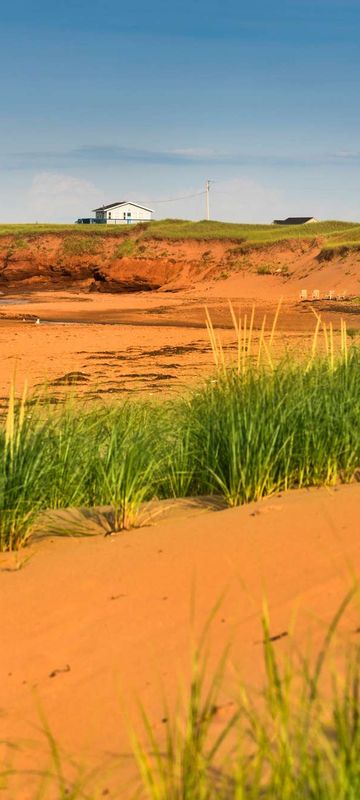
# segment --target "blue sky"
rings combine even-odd
[[[322,218],[360,219],[360,105],[357,98],[360,74],[360,0],[251,0],[207,0],[159,0],[116,3],[112,0],[65,0],[57,5],[49,0],[20,0],[1,11],[0,54],[0,92],[2,123],[0,129],[0,221],[69,221],[88,214],[95,205],[129,198],[153,206],[156,216],[204,218],[203,182],[212,178],[211,210],[213,218],[240,221],[268,221],[281,215],[310,214]],[[169,199],[195,194],[182,201]]]

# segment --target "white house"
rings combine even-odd
[[[135,203],[126,201],[122,201],[102,206],[93,210],[96,215],[96,222],[111,224],[128,224],[151,221],[153,212],[151,209]]]

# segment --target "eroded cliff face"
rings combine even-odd
[[[121,241],[118,236],[94,237],[83,235],[30,235],[26,240],[15,237],[1,237],[0,242],[0,291],[51,289],[81,289],[85,291],[135,291],[156,289],[176,275],[173,264],[169,264],[165,258],[146,258],[139,254],[130,252],[136,247],[129,247],[130,240]]]
[[[227,240],[200,241],[196,240],[171,241],[143,238],[135,230],[129,235],[95,235],[88,232],[36,233],[24,236],[16,235],[0,236],[0,290],[3,294],[44,290],[72,290],[88,292],[128,292],[187,289],[200,282],[226,280],[235,276],[256,279],[262,276],[261,290],[269,277],[288,288],[290,283],[302,285],[310,275],[322,286],[331,289],[332,273],[341,284],[345,274],[348,291],[359,294],[360,264],[360,252],[338,257],[329,263],[320,260],[322,241],[283,241],[272,245],[249,247]]]
[[[179,241],[175,242],[137,238],[135,231],[127,236],[107,234],[103,236],[81,233],[34,234],[23,237],[18,235],[0,237],[0,292],[47,289],[79,289],[85,291],[115,292],[150,291],[165,287],[169,289],[183,288],[195,281],[215,274],[219,267],[226,268],[235,261],[230,242]]]

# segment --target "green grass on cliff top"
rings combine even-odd
[[[331,239],[340,234],[346,234],[346,239],[352,239],[352,231],[356,229],[360,230],[360,224],[356,223],[336,221],[328,221],[306,225],[282,226],[255,224],[244,224],[209,221],[191,222],[183,220],[164,220],[151,223],[144,232],[144,238],[166,238],[174,240],[179,239],[230,239],[244,241],[251,243],[265,243],[291,239],[312,239],[320,236]]]
[[[329,221],[297,226],[284,226],[231,223],[204,220],[197,222],[173,219],[166,219],[133,226],[93,225],[27,224],[0,224],[0,236],[14,236],[15,240],[22,240],[45,234],[71,234],[81,236],[130,236],[138,239],[197,240],[207,241],[225,239],[253,245],[269,244],[285,240],[310,240],[321,237],[325,246],[334,247],[345,244],[350,246],[360,242],[360,222]]]

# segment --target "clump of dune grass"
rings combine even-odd
[[[28,542],[37,513],[46,509],[112,506],[114,531],[126,530],[136,525],[141,504],[146,500],[220,494],[231,507],[259,499],[277,491],[311,486],[332,485],[358,478],[360,469],[360,350],[351,343],[344,321],[338,334],[316,314],[316,328],[308,354],[300,360],[288,357],[276,361],[273,349],[279,307],[268,331],[264,317],[255,350],[254,309],[249,317],[239,318],[230,307],[237,345],[235,359],[229,360],[208,314],[207,323],[214,359],[214,371],[210,378],[182,397],[163,402],[128,400],[112,405],[87,405],[73,398],[60,409],[45,400],[24,397],[17,401],[12,390],[6,420],[0,424],[0,550],[15,549]]]
[[[80,235],[76,236],[76,235],[65,237],[63,241],[63,254],[66,256],[98,255],[101,251],[102,240],[97,237]]]
[[[337,633],[339,624],[357,590],[355,586],[344,598],[327,629],[317,655],[303,657],[296,648],[296,632],[287,639],[288,647],[279,655],[266,606],[262,618],[262,652],[256,651],[258,659],[263,659],[265,676],[263,687],[256,692],[236,677],[236,672],[232,663],[232,690],[227,685],[227,673],[231,659],[231,646],[226,649],[215,667],[210,668],[209,631],[221,603],[216,605],[193,652],[190,680],[173,706],[165,702],[162,732],[155,728],[144,706],[139,704],[144,730],[131,730],[131,741],[140,776],[131,794],[127,783],[125,796],[139,800],[278,800],[356,800],[360,795],[360,646],[356,644],[345,651]],[[46,771],[34,769],[22,775],[8,763],[0,764],[0,789],[15,797],[12,786],[26,786],[28,800],[99,800],[106,795],[116,798],[123,797],[124,784],[117,790],[104,788],[112,772],[111,763],[105,770],[100,767],[88,771],[76,765],[76,760],[67,758],[53,734],[49,723],[40,709],[42,728],[49,747],[50,764]],[[222,709],[227,712],[221,723]]]
[[[315,362],[307,371],[288,362],[279,365],[272,371],[249,372],[240,376],[236,371],[219,374],[216,382],[207,384],[203,389],[192,397],[187,413],[189,429],[185,433],[196,469],[190,491],[222,493],[232,507],[255,500],[277,491],[313,485],[331,484],[352,479],[360,462],[360,398],[360,360],[357,352],[347,365],[339,363],[331,372],[325,362]]]
[[[0,551],[16,549],[26,543],[29,537],[38,511],[41,506],[45,468],[42,458],[43,427],[35,422],[28,412],[26,400],[26,387],[18,406],[15,401],[14,386],[12,386],[10,394],[7,414],[5,424],[0,433],[1,454],[0,459]]]
[[[277,491],[314,485],[328,485],[350,481],[358,472],[360,461],[360,357],[357,348],[348,348],[346,328],[342,323],[339,340],[336,346],[332,328],[323,327],[325,356],[317,355],[318,338],[322,327],[321,318],[317,318],[314,338],[307,359],[299,362],[288,358],[276,363],[272,353],[276,316],[268,336],[262,324],[257,352],[253,354],[253,311],[249,320],[237,321],[231,308],[238,345],[237,360],[227,363],[221,343],[208,317],[209,335],[213,350],[216,372],[209,380],[183,402],[174,403],[172,410],[178,421],[172,424],[173,440],[166,470],[168,475],[176,459],[176,474],[182,479],[177,491],[191,495],[220,493],[231,507],[256,500]],[[168,482],[161,487],[166,496]],[[172,488],[176,484],[172,475]]]
[[[128,529],[136,525],[138,512],[142,502],[156,493],[155,476],[158,449],[150,407],[146,404],[126,403],[118,414],[114,409],[103,421],[100,446],[87,463],[88,473],[86,477],[88,493],[92,495],[92,505],[110,504],[114,512],[114,531]]]
[[[273,269],[271,265],[267,264],[263,264],[259,266],[256,271],[258,275],[271,275],[273,271]]]
[[[113,258],[120,259],[124,257],[129,256],[135,254],[136,248],[136,243],[133,239],[129,238],[120,243],[115,249],[113,254]]]
[[[348,653],[344,670],[332,670],[329,650],[340,619],[351,598],[351,591],[342,603],[326,633],[323,644],[315,661],[295,659],[291,649],[282,660],[276,655],[276,646],[272,640],[267,612],[263,618],[263,654],[266,678],[261,694],[254,694],[241,683],[232,703],[228,721],[219,726],[217,715],[221,710],[227,657],[222,658],[213,676],[209,676],[205,658],[201,648],[195,655],[190,686],[184,703],[174,711],[166,710],[165,732],[161,738],[155,734],[150,718],[143,709],[144,737],[134,736],[134,748],[139,768],[141,788],[136,796],[142,800],[276,800],[354,800],[360,795],[360,647]],[[323,689],[330,681],[331,689]]]

